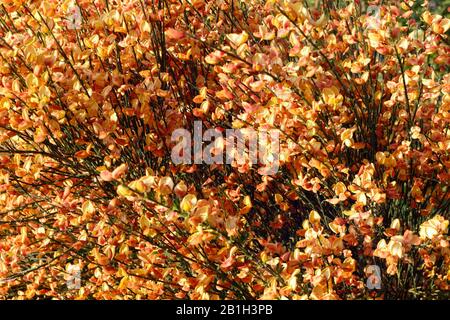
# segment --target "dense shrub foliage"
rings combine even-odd
[[[450,205],[450,77],[449,20],[430,11],[427,1],[365,1],[199,0],[2,0],[0,14],[0,297],[10,299],[294,299],[447,298],[450,287],[450,257],[448,232]],[[213,164],[174,164],[171,160],[172,132],[181,127],[193,132],[194,120],[221,131],[230,128],[278,129],[280,133],[279,171],[272,175],[263,175],[258,165],[249,163]],[[80,288],[66,285],[76,267],[80,269]],[[373,266],[380,267],[381,289],[367,284],[376,280]],[[214,153],[223,152],[224,142],[217,138]]]

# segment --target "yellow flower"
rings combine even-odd
[[[440,234],[446,234],[448,229],[449,224],[449,220],[445,220],[444,217],[440,216],[441,215],[436,215],[436,216],[429,220],[423,223],[420,227],[420,229],[419,234],[422,239],[432,239],[436,236]]]

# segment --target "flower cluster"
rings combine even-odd
[[[3,0],[0,13],[0,298],[17,299],[55,298],[60,299],[376,299],[443,298],[450,289],[450,255],[448,231],[450,207],[450,20],[428,11],[428,1],[370,1],[377,6],[376,29],[363,1],[317,1],[315,6],[299,0],[93,0]],[[219,130],[247,128],[279,131],[278,172],[266,176],[257,165],[234,161],[226,164],[175,164],[171,161],[172,133],[180,127],[193,133],[195,121],[201,121],[204,128]],[[374,277],[372,265],[379,266],[378,286],[366,285]],[[81,278],[73,280],[72,270]]]

